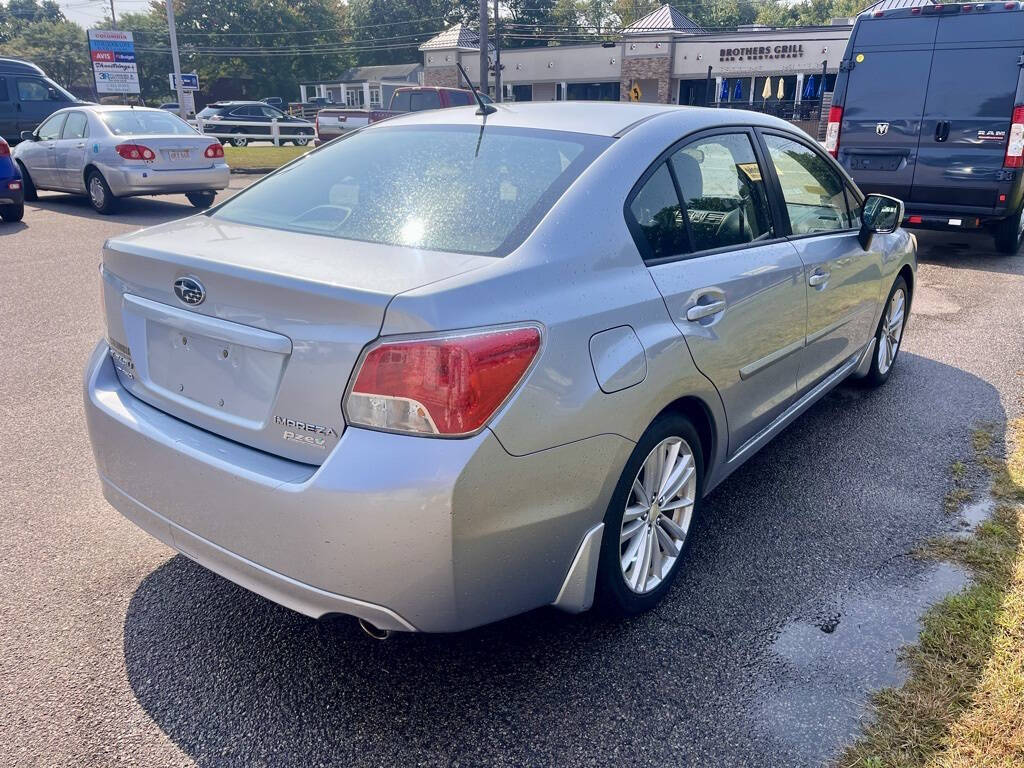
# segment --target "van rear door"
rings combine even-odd
[[[839,149],[839,161],[846,167],[863,191],[887,194],[905,200],[909,197],[913,181],[933,47],[939,20],[933,17],[881,18],[861,17],[856,24],[854,42],[848,49],[850,56]]]
[[[997,12],[989,14],[943,16],[938,19],[938,28],[926,98],[917,165],[909,201],[914,203],[995,208],[998,194],[1009,192],[1013,176],[1003,169],[1006,145],[1021,70],[1019,60],[1024,50],[1024,12]]]

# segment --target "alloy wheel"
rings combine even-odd
[[[883,375],[889,371],[895,359],[901,341],[905,317],[906,297],[903,288],[897,288],[890,300],[883,318],[878,341],[877,360],[879,373]]]
[[[693,514],[697,484],[696,468],[692,447],[682,437],[672,436],[662,441],[650,452],[633,482],[622,518],[619,554],[622,574],[627,586],[635,593],[646,594],[657,588],[672,571],[682,551]]]
[[[94,207],[99,208],[103,207],[105,203],[105,191],[102,183],[99,177],[95,175],[90,179],[89,190],[90,197]]]

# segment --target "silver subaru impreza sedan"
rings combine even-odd
[[[506,104],[486,116],[468,108],[419,113],[358,130],[282,168],[209,212],[108,241],[101,267],[107,334],[90,359],[84,381],[88,426],[105,496],[122,514],[171,547],[242,586],[310,616],[354,614],[370,632],[461,630],[546,605],[578,613],[597,601],[616,613],[634,614],[658,604],[679,574],[706,494],[830,389],[851,377],[880,386],[893,371],[915,284],[916,241],[900,227],[904,207],[895,199],[863,194],[818,144],[786,122],[754,113],[641,104],[563,103]]]

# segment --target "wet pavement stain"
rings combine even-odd
[[[766,688],[752,714],[788,754],[799,755],[802,764],[824,763],[858,733],[868,693],[902,683],[907,673],[899,658],[899,649],[916,641],[920,628],[920,619],[928,607],[969,583],[967,571],[948,563],[912,562],[909,577],[906,561],[901,562],[892,561],[872,577],[854,586],[842,600],[839,609],[816,621],[796,620],[784,625],[771,647],[776,657],[775,670],[765,670],[773,680]]]

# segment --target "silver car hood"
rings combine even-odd
[[[124,387],[145,402],[204,429],[251,446],[303,462],[320,464],[345,430],[340,400],[361,350],[379,334],[388,302],[397,294],[495,263],[494,258],[417,250],[244,225],[201,215],[109,240],[103,254],[104,307],[115,363]],[[201,303],[189,304],[175,292],[175,282],[186,277],[197,282],[203,291]]]

